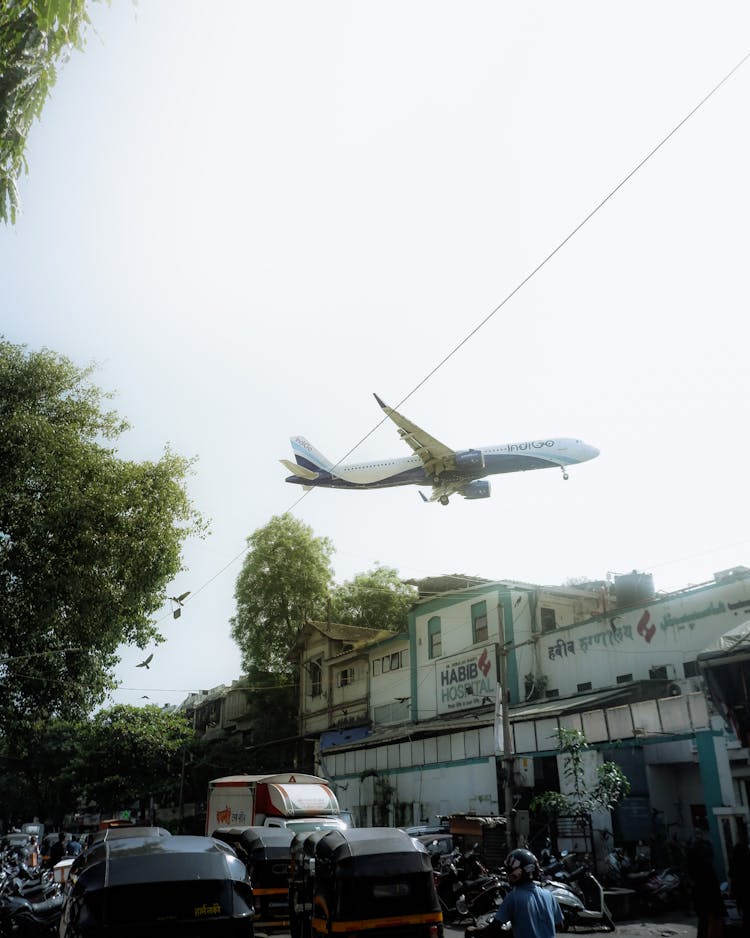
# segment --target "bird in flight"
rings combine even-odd
[[[149,665],[153,657],[153,654],[150,654],[145,660],[135,666],[138,667],[144,667],[149,670]]]
[[[173,597],[168,597],[172,603],[176,603],[176,608],[174,608],[172,614],[175,619],[179,618],[181,614],[181,608],[184,604],[184,600],[189,596],[191,591],[189,590],[177,596]]]

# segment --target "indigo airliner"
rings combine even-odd
[[[282,459],[281,463],[294,474],[286,478],[287,482],[301,485],[306,489],[317,487],[344,489],[374,489],[407,485],[430,486],[433,492],[429,498],[420,492],[424,501],[436,501],[446,506],[451,495],[458,494],[469,500],[490,497],[490,484],[484,476],[554,467],[561,469],[564,479],[568,478],[567,467],[592,459],[599,455],[598,449],[577,439],[555,438],[527,441],[463,450],[454,450],[440,442],[375,396],[376,400],[385,413],[397,426],[399,434],[415,455],[385,460],[354,464],[333,464],[301,436],[291,437],[291,444],[296,462]]]

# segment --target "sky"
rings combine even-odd
[[[385,564],[405,579],[451,573],[545,584],[638,571],[653,573],[656,590],[677,590],[750,560],[746,515],[750,177],[750,60],[739,67],[626,182],[622,182],[750,52],[750,7],[744,2],[445,2],[434,0],[320,2],[227,0],[116,0],[94,6],[87,48],[70,56],[29,139],[16,226],[0,228],[0,333],[11,342],[62,353],[81,366],[97,363],[94,379],[133,428],[119,441],[124,459],[157,460],[167,445],[196,461],[188,492],[212,533],[184,544],[184,568],[167,593],[192,592],[178,620],[166,601],[159,625],[165,637],[148,670],[135,668],[145,651],[124,647],[111,703],[167,704],[240,677],[240,654],[230,636],[235,586],[249,535],[286,510],[333,542],[336,582]],[[601,449],[600,457],[570,470],[494,476],[490,499],[425,505],[415,487],[367,492],[319,490],[302,499],[277,459],[292,458],[288,437],[301,433],[334,462],[360,442],[349,461],[410,455],[372,393],[454,449],[559,436],[577,437]],[[556,250],[618,185],[612,197]]]

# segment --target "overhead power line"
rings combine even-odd
[[[575,236],[665,145],[716,93],[750,58],[749,51],[711,88],[687,114],[675,124],[672,128],[569,232],[530,272],[441,359],[395,404],[396,409],[407,401],[422,387],[486,325],[493,319],[500,310],[556,256]],[[333,468],[339,465],[353,453],[381,426],[390,418],[383,416],[334,464]],[[249,550],[248,544],[215,574],[192,593],[193,598],[221,575]],[[289,513],[309,495],[309,490],[294,500],[284,513]]]

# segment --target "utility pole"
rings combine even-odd
[[[498,677],[500,685],[499,698],[501,702],[501,717],[503,748],[503,754],[502,758],[504,785],[504,811],[506,819],[506,845],[509,851],[516,847],[515,818],[513,799],[513,781],[514,759],[508,707],[509,697],[507,686],[507,659],[509,648],[505,640],[504,622],[502,605],[498,602],[499,668],[499,673]]]

